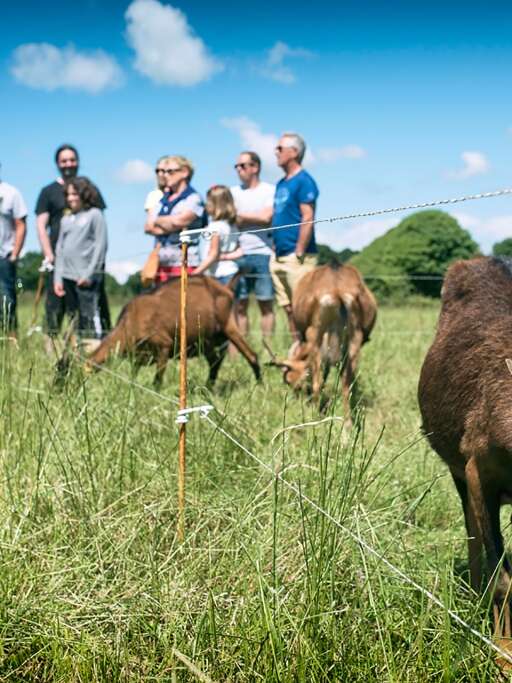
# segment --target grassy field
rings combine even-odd
[[[304,427],[319,416],[313,406],[289,393],[278,371],[267,368],[262,385],[256,385],[245,360],[227,360],[213,394],[205,389],[206,362],[194,359],[190,364],[190,405],[215,404],[211,419],[301,492],[299,496],[208,422],[194,416],[188,428],[187,533],[183,545],[176,540],[177,438],[174,398],[177,394],[177,367],[170,365],[160,397],[130,383],[130,364],[114,360],[108,367],[127,381],[103,372],[86,378],[77,373],[61,392],[52,387],[53,365],[43,354],[41,336],[23,337],[29,315],[28,304],[23,309],[20,351],[0,346],[0,538],[2,557],[0,612],[0,681],[35,681],[495,681],[496,670],[490,650],[449,618],[448,607],[488,636],[491,629],[487,613],[467,587],[465,532],[459,502],[447,471],[421,436],[416,391],[419,370],[434,329],[438,307],[419,303],[401,308],[382,308],[372,341],[364,348],[360,368],[358,417],[350,434],[339,418]],[[398,568],[441,599],[446,608],[435,606],[344,532],[343,526],[368,543]],[[288,342],[281,317],[274,349],[284,351]],[[143,369],[136,380],[150,389],[153,370]],[[335,401],[328,414],[341,417],[341,401]],[[339,524],[335,524],[306,501],[307,496]],[[328,390],[335,395],[337,379],[332,375]]]

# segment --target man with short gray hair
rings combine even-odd
[[[276,187],[272,225],[277,228],[284,225],[292,225],[290,227],[273,230],[275,253],[271,261],[270,267],[278,304],[284,307],[287,314],[290,331],[296,336],[296,330],[292,314],[292,293],[301,277],[315,267],[317,262],[317,248],[315,238],[314,223],[316,204],[319,193],[317,185],[308,172],[303,169],[302,162],[307,148],[302,137],[295,133],[284,133],[279,140],[276,149],[277,164],[281,167],[285,174]]]

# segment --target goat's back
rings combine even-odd
[[[152,292],[135,297],[125,306],[119,318],[116,328],[123,327],[125,337],[133,343],[143,340],[158,346],[167,345],[174,340],[179,325],[180,313],[180,280],[176,279],[165,284]],[[188,285],[186,310],[187,320],[187,337],[190,343],[196,341],[200,336],[209,337],[219,332],[225,327],[232,308],[233,294],[228,288],[209,277],[190,278]]]
[[[356,317],[358,325],[363,329],[365,342],[367,340],[375,322],[377,307],[375,298],[364,282],[362,277],[356,267],[349,264],[341,265],[325,265],[319,266],[302,277],[299,281],[293,294],[293,315],[299,330],[304,331],[311,322],[311,317],[316,307],[327,304],[343,309],[350,309]]]
[[[504,359],[512,356],[512,263],[499,259],[483,257],[473,260],[456,262],[447,272],[442,291],[442,302],[436,335],[424,361],[420,376],[418,394],[424,429],[434,449],[456,470],[463,468],[464,458],[460,454],[471,449],[485,451],[491,447],[507,449],[512,448],[512,379]]]

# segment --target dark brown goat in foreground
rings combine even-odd
[[[347,419],[350,423],[350,389],[354,380],[360,349],[368,339],[376,319],[377,305],[372,293],[365,284],[359,272],[353,265],[321,265],[300,278],[293,295],[292,300],[293,316],[301,341],[292,347],[288,359],[280,361],[273,355],[273,364],[282,368],[285,382],[298,390],[310,383],[313,398],[318,398],[332,365],[341,364],[342,370],[341,382]]]
[[[156,361],[157,369],[154,382],[156,386],[160,385],[169,358],[179,351],[179,320],[180,280],[176,279],[160,287],[153,292],[137,296],[125,306],[115,327],[88,359],[90,369],[105,362],[110,354],[133,355],[135,362],[138,366]],[[231,288],[222,285],[213,278],[203,276],[190,278],[187,297],[187,343],[189,356],[203,354],[210,365],[208,383],[213,386],[227,349],[227,340],[231,341],[250,364],[257,381],[260,377],[260,369],[256,355],[245,341],[236,324],[233,312],[233,293]]]
[[[482,553],[485,549],[488,579],[494,593],[494,614],[496,635],[510,638],[510,611],[511,567],[505,554],[500,525],[500,505],[512,502],[512,377],[507,366],[507,358],[512,355],[512,261],[490,258],[478,258],[468,261],[459,261],[448,270],[442,290],[442,305],[436,336],[422,367],[418,392],[424,430],[432,446],[449,467],[463,507],[468,537],[469,562],[472,586],[476,590],[481,589],[482,571]],[[501,645],[507,648],[508,641],[502,640]]]

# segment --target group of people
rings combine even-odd
[[[303,138],[295,133],[283,133],[275,149],[277,163],[284,175],[276,186],[261,180],[261,159],[255,151],[243,151],[233,165],[240,182],[233,186],[214,185],[206,193],[206,203],[192,185],[194,167],[186,157],[174,155],[160,157],[155,168],[157,187],[148,194],[144,206],[146,214],[145,233],[154,237],[158,263],[154,286],[159,286],[181,273],[180,231],[208,227],[208,236],[193,240],[188,249],[188,268],[190,275],[207,274],[225,284],[241,269],[236,292],[236,314],[242,333],[249,333],[248,304],[250,292],[254,292],[261,314],[262,335],[271,335],[274,325],[273,299],[286,310],[291,333],[295,333],[291,303],[292,292],[298,280],[316,265],[314,221],[318,189],[312,177],[302,166],[306,147]],[[41,190],[36,205],[36,224],[48,277],[46,304],[46,331],[50,338],[59,333],[64,315],[76,316],[81,338],[98,339],[111,328],[110,316],[104,285],[107,231],[103,212],[106,206],[100,192],[89,179],[78,175],[79,155],[74,147],[66,144],[56,149],[55,160],[59,173],[56,180]],[[0,291],[3,324],[9,334],[16,335],[16,265],[25,239],[27,210],[20,191],[0,180]]]

